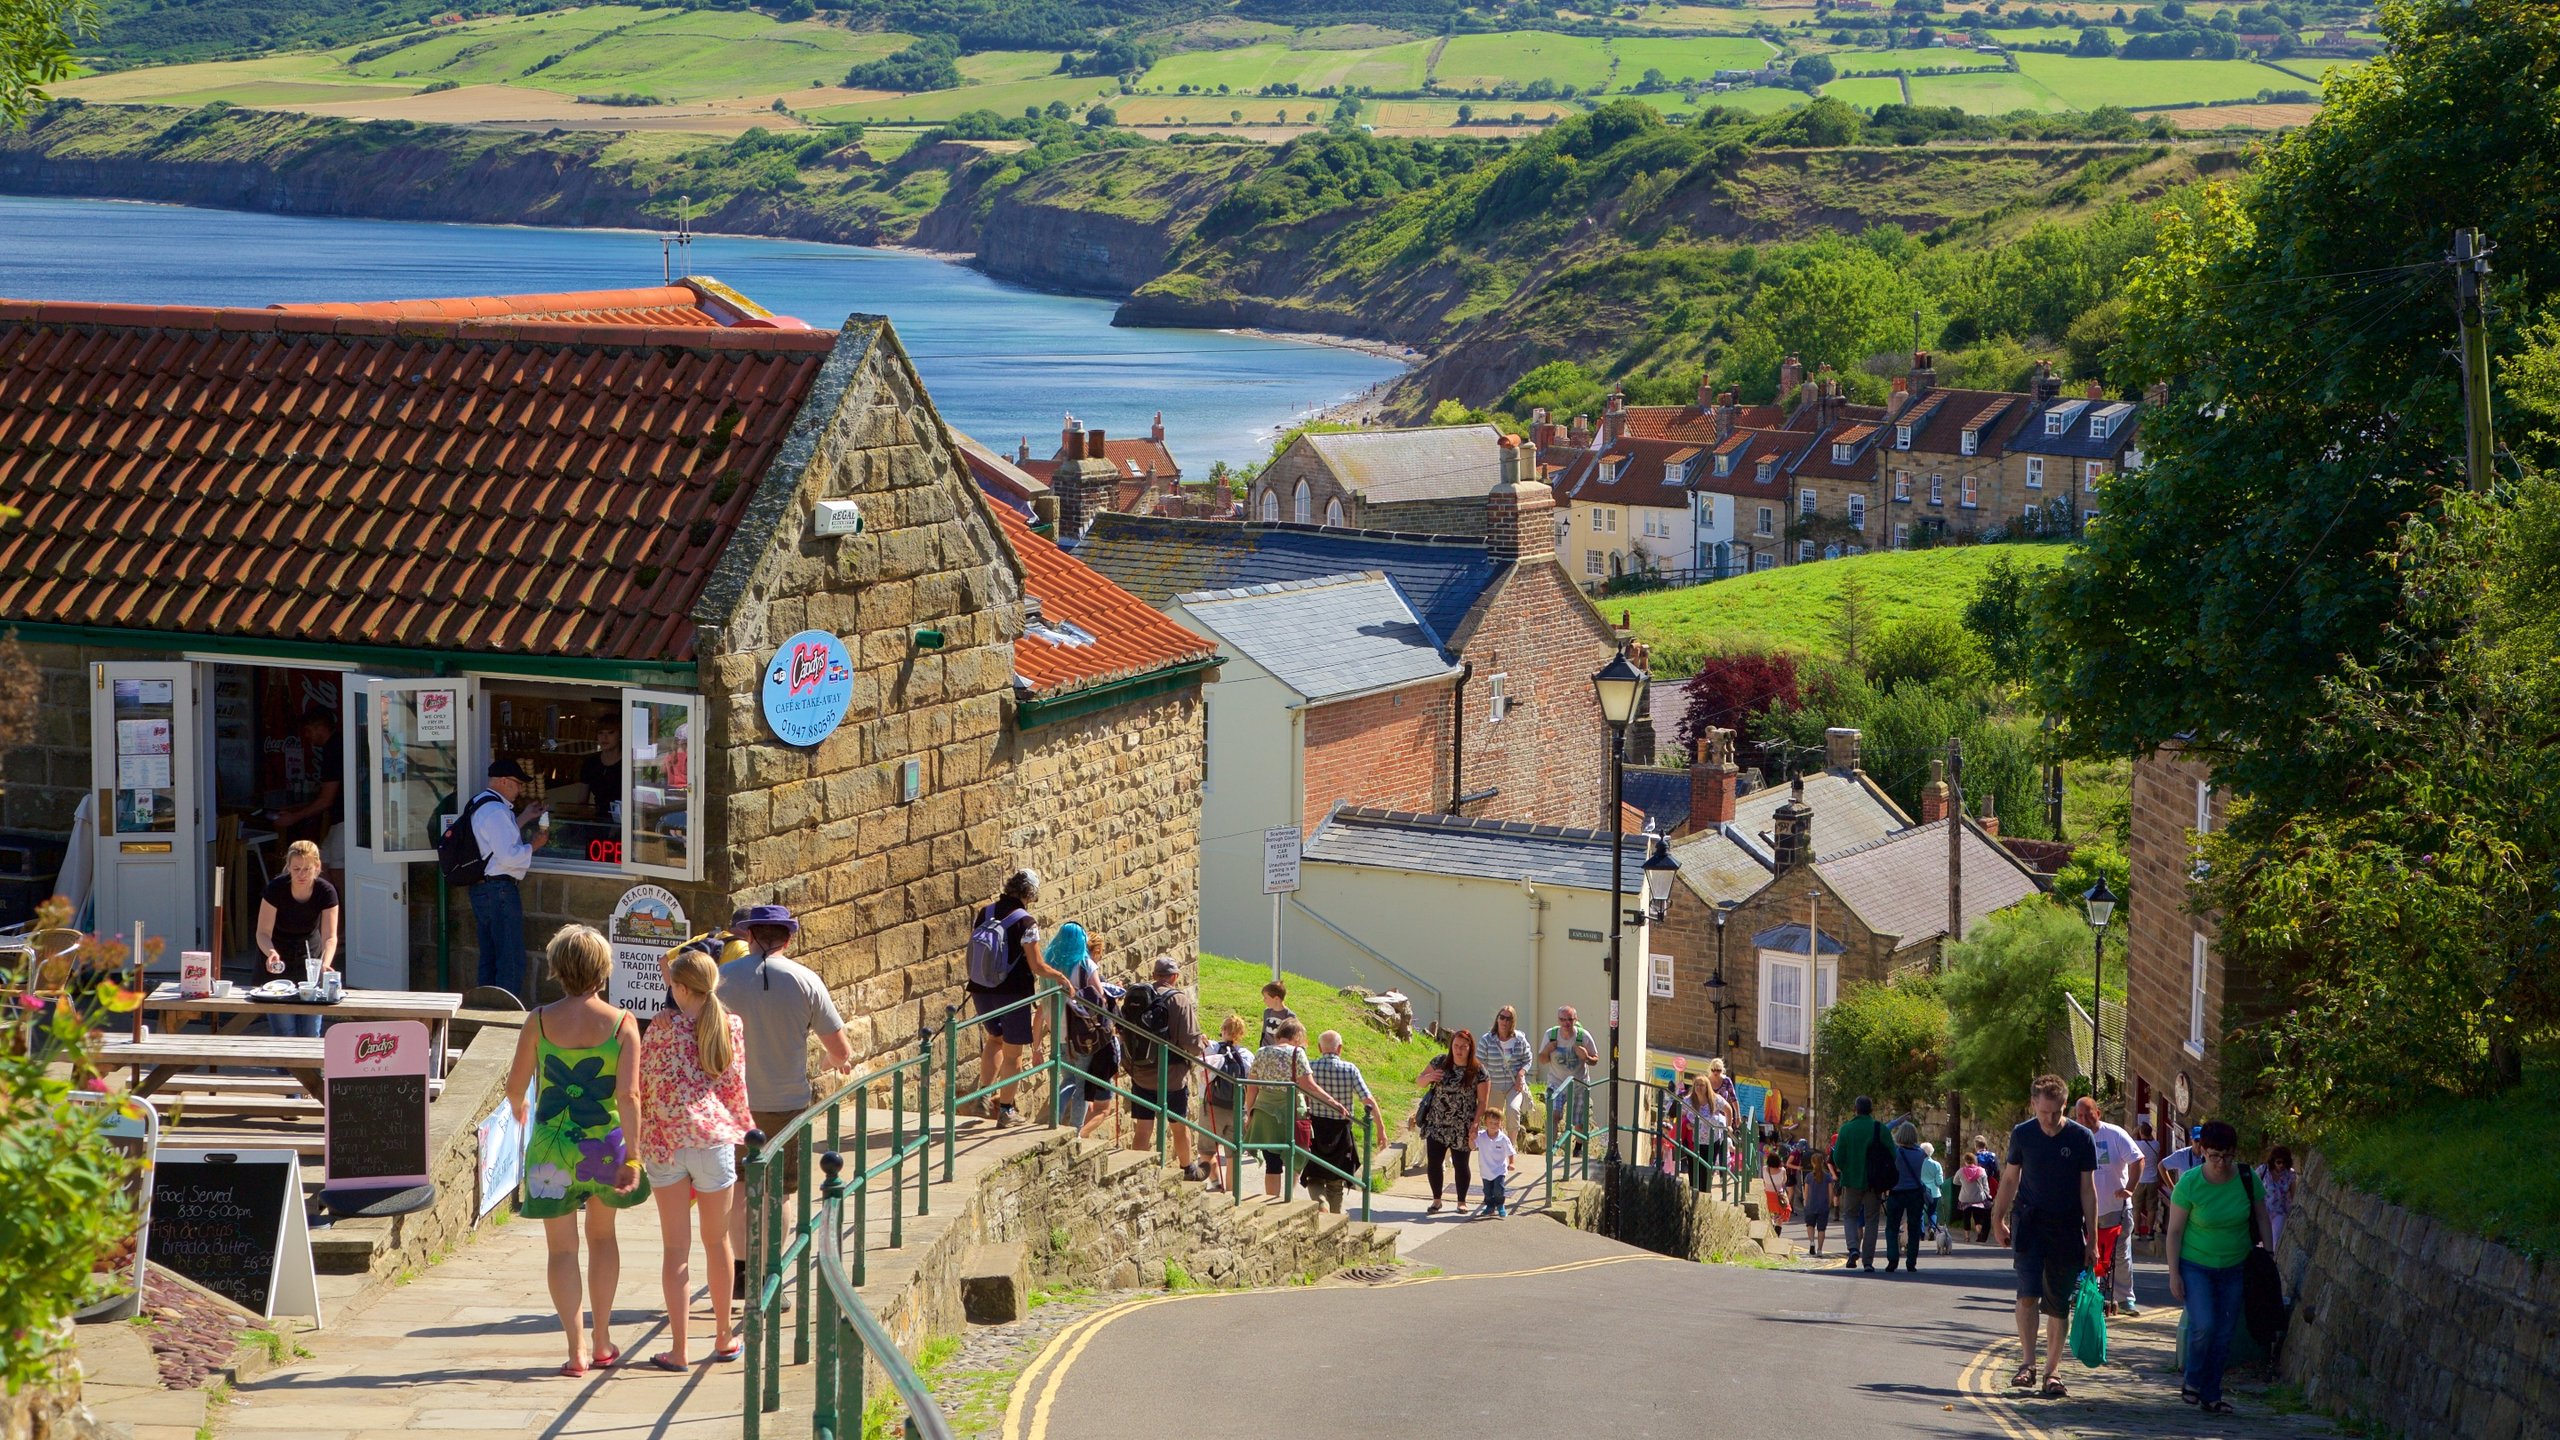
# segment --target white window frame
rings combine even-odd
[[[1734,455],[1730,453],[1723,453],[1715,456],[1715,473],[1719,476],[1729,475],[1733,466]]]
[[[431,823],[440,835],[484,784],[485,757],[489,752],[489,739],[474,680],[464,677],[405,679],[364,677],[369,696],[367,722],[372,729],[365,752],[373,758],[367,778],[372,834],[363,838],[378,862],[410,863],[436,860],[435,848],[399,847],[386,843],[391,814],[390,781],[384,776],[382,731],[385,723],[386,696],[444,690],[456,693],[456,774],[454,810],[437,814]],[[344,716],[340,717],[342,743],[347,743]]]
[[[2092,415],[2090,419],[2089,432],[2090,438],[2094,440],[2104,440],[2110,437],[2110,417],[2104,412],[2099,412]]]
[[[1606,566],[1604,552],[1595,549],[1586,551],[1585,555],[1586,565],[1586,577],[1606,577]]]
[[[2200,1059],[2204,1056],[2207,989],[2206,982],[2208,943],[2201,931],[2191,933],[2191,957],[2189,987],[2190,1002],[2187,1034],[2184,1041],[2184,1049],[2192,1056]]]
[[[1809,977],[1807,973],[1807,956],[1763,949],[1760,953],[1759,1041],[1763,1048],[1798,1054],[1809,1053],[1820,1016],[1837,1002],[1837,958],[1819,957]],[[1797,981],[1797,993],[1806,997],[1807,1003],[1789,1008],[1797,1011],[1800,1043],[1791,1044],[1774,1036],[1773,1013],[1781,1008],[1775,1004],[1774,974],[1783,968]]]
[[[1323,525],[1327,528],[1345,528],[1345,514],[1339,497],[1329,497],[1326,503]]]
[[[1968,457],[1976,454],[1978,446],[1978,431],[1969,427],[1960,434],[1960,453]]]
[[[1768,483],[1774,478],[1775,464],[1775,459],[1765,458],[1758,462],[1755,477],[1756,483]]]
[[[1313,522],[1312,488],[1306,480],[1300,478],[1294,489],[1292,499],[1292,513],[1294,522],[1304,524]]]
[[[1904,522],[1897,522],[1893,528],[1893,548],[1899,550],[1907,548],[1908,534],[1908,524]]]
[[[1603,533],[1604,527],[1601,508],[1595,507],[1590,514],[1590,529],[1592,533]]]
[[[1913,434],[1913,427],[1908,424],[1899,424],[1896,428],[1895,446],[1897,450],[1908,450],[1912,448]]]
[[[1812,563],[1817,557],[1816,542],[1807,538],[1798,542],[1797,563]]]
[[[1907,470],[1894,470],[1894,480],[1893,499],[1900,503],[1909,503],[1911,499],[1911,473]]]
[[[700,696],[684,692],[629,689],[622,693],[623,720],[622,799],[623,861],[620,868],[628,873],[682,881],[697,881],[702,878],[704,844],[702,771],[706,748]],[[637,708],[642,704],[683,707],[687,715],[683,724],[693,752],[688,761],[689,796],[684,866],[668,866],[642,863],[637,859],[636,830],[640,808],[636,804],[638,744],[642,732]]]
[[[1978,508],[1978,480],[1975,475],[1968,473],[1959,476],[1959,507],[1969,509]]]
[[[1755,535],[1768,536],[1774,534],[1774,514],[1773,507],[1760,505],[1757,509]]]
[[[1854,450],[1852,445],[1844,443],[1835,443],[1832,449],[1832,459],[1835,464],[1847,464],[1851,462]]]
[[[1756,571],[1766,571],[1776,568],[1776,557],[1768,551],[1761,551],[1754,554],[1752,568]]]
[[[1932,472],[1929,478],[1927,503],[1934,507],[1942,507],[1944,503],[1944,477],[1942,472]]]
[[[2084,492],[2095,493],[2099,480],[2106,474],[2106,462],[2099,460],[2086,461],[2084,472]]]
[[[1266,485],[1262,490],[1259,511],[1261,520],[1265,523],[1278,523],[1280,518],[1280,504],[1276,489]]]
[[[1488,680],[1488,723],[1499,723],[1506,718],[1510,707],[1510,698],[1507,694],[1507,671],[1491,675]]]
[[[2198,778],[2194,783],[2194,829],[2198,835],[2212,834],[2211,813],[2211,788],[2208,780]]]
[[[1672,955],[1652,952],[1649,957],[1649,984],[1650,998],[1663,1000],[1674,999],[1675,960]]]
[[[1800,488],[1798,498],[1799,515],[1803,518],[1815,518],[1818,514],[1818,492],[1811,488]]]
[[[1865,527],[1865,495],[1854,493],[1847,497],[1847,517],[1850,529],[1863,531]]]
[[[2043,457],[2031,456],[2025,460],[2025,486],[2029,489],[2043,489],[2045,462]]]
[[[2066,408],[2050,411],[2045,415],[2044,434],[2048,437],[2060,436],[2066,432],[2069,424],[2070,413]]]

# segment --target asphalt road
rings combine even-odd
[[[1927,1257],[1917,1275],[1858,1277],[1839,1271],[1773,1270],[1669,1261],[1531,1216],[1441,1228],[1415,1258],[1441,1275],[1377,1287],[1340,1286],[1151,1299],[1093,1316],[1059,1337],[1023,1376],[1004,1433],[1007,1440],[1194,1440],[1202,1434],[1299,1433],[1349,1437],[1678,1437],[1794,1434],[2007,1437],[2017,1434],[1958,1387],[1960,1378],[1988,1344],[2012,1333],[2006,1252],[1964,1245],[1954,1257]]]

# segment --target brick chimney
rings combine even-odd
[[[1608,398],[1604,411],[1599,435],[1598,448],[1606,450],[1614,447],[1625,433],[1625,400],[1622,388],[1614,388]]]
[[[1160,410],[1154,414],[1151,430],[1151,438],[1156,444],[1161,445],[1165,438],[1164,418]]]
[[[1947,819],[1949,810],[1949,789],[1944,776],[1945,765],[1943,760],[1932,760],[1930,764],[1930,780],[1923,790],[1920,823],[1925,824]]]
[[[2059,397],[2059,383],[2053,375],[2050,362],[2039,361],[2035,364],[2031,386],[2033,397],[2037,402],[2047,402]]]
[[[1110,509],[1117,493],[1117,474],[1105,454],[1105,432],[1098,429],[1088,431],[1070,415],[1062,439],[1062,457],[1051,477],[1051,492],[1057,497],[1059,510],[1057,539],[1062,545],[1081,538],[1096,516]]]
[[[1576,415],[1571,423],[1567,433],[1567,440],[1570,446],[1577,449],[1588,448],[1592,433],[1590,422],[1587,415]]]
[[[1853,771],[1859,767],[1861,731],[1850,727],[1830,727],[1825,730],[1825,768],[1834,771]]]
[[[1731,437],[1735,422],[1736,410],[1733,391],[1724,391],[1717,394],[1714,407],[1714,434],[1719,445]]]
[[[1711,830],[1734,819],[1736,805],[1738,770],[1734,763],[1734,731],[1723,728],[1710,728],[1694,745],[1690,773],[1690,807],[1686,830],[1693,833]]]
[[[1801,387],[1806,377],[1805,369],[1798,355],[1790,354],[1783,360],[1778,373],[1778,398],[1782,404]]]
[[[1935,386],[1934,360],[1930,352],[1915,350],[1909,388],[1911,397],[1915,401],[1926,396]]]
[[[1775,870],[1781,876],[1815,860],[1811,831],[1813,812],[1804,802],[1804,785],[1801,776],[1791,781],[1790,798],[1774,811],[1772,843]]]
[[[1031,454],[1027,434],[1018,440],[1016,460],[1017,466],[1026,465],[1030,462]]]
[[[2086,383],[2085,392],[2085,399],[2092,401],[2098,401],[2104,398],[2103,382],[2093,379]]]
[[[1531,444],[1541,452],[1558,443],[1560,428],[1552,422],[1550,413],[1546,407],[1537,407],[1532,410],[1529,436]]]
[[[1995,797],[1986,791],[1977,824],[1985,834],[1996,839],[1999,834],[1999,821],[1996,811]]]
[[[1714,402],[1711,389],[1712,377],[1702,372],[1697,392],[1697,407],[1703,411],[1709,409]]]
[[[1553,516],[1554,504],[1551,488],[1538,480],[1536,450],[1518,436],[1502,436],[1500,443],[1501,480],[1487,496],[1487,552],[1495,561],[1523,561],[1554,555],[1556,541]]]
[[[1889,397],[1886,409],[1886,419],[1891,420],[1899,416],[1912,403],[1909,376],[1897,376],[1891,380]]]

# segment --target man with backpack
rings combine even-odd
[[[1039,928],[1028,907],[1037,899],[1041,877],[1026,868],[1009,875],[999,897],[976,915],[967,950],[967,985],[975,1015],[989,1016],[1030,998],[1042,978],[1064,985],[1065,977],[1046,963],[1041,952]],[[981,1113],[1000,1128],[1017,1122],[1014,1080],[1022,1068],[1022,1050],[1033,1042],[1033,1007],[1025,1005],[985,1024],[978,1075],[980,1086],[1002,1082],[1002,1087],[982,1101]]]
[[[1168,954],[1155,960],[1150,984],[1131,986],[1122,1001],[1122,1031],[1129,1075],[1136,1149],[1152,1148],[1158,1113],[1187,1118],[1189,1069],[1201,1050],[1195,999],[1181,983],[1181,962]],[[1198,1181],[1206,1175],[1206,1166],[1194,1163],[1190,1127],[1175,1122],[1169,1136],[1171,1150],[1186,1179]]]
[[[529,843],[523,829],[534,816],[519,805],[529,776],[514,758],[500,757],[487,766],[485,787],[471,796],[438,843],[438,864],[449,883],[467,889],[474,917],[479,951],[478,984],[505,989],[530,1005],[539,999],[527,990],[524,912],[520,887],[536,848],[548,837],[547,817]]]
[[[1840,1201],[1844,1218],[1844,1251],[1846,1267],[1873,1273],[1876,1243],[1885,1218],[1886,1199],[1896,1183],[1896,1149],[1883,1123],[1874,1116],[1872,1097],[1860,1095],[1853,1102],[1854,1115],[1839,1128],[1830,1157],[1839,1179]]]

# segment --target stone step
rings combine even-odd
[[[1264,1200],[1258,1208],[1249,1207],[1241,1222],[1250,1230],[1262,1235],[1274,1234],[1286,1227],[1305,1223],[1320,1211],[1313,1202],[1301,1198],[1284,1201]]]
[[[1320,1212],[1314,1222],[1314,1234],[1321,1240],[1332,1240],[1341,1234],[1352,1222],[1348,1214]]]
[[[1098,1176],[1100,1183],[1117,1184],[1127,1179],[1160,1169],[1152,1152],[1109,1151],[1099,1163]]]

